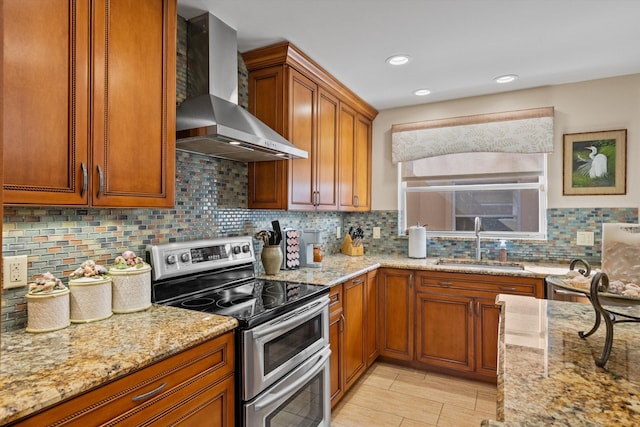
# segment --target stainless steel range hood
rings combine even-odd
[[[191,95],[177,109],[177,119],[176,128],[177,134],[176,149],[244,162],[275,160],[285,158],[308,158],[307,152],[296,147],[268,126],[237,104],[238,93],[237,76],[237,46],[236,31],[214,16],[207,13],[189,20],[188,25],[187,54],[188,63],[187,72],[187,92]]]

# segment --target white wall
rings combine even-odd
[[[555,108],[554,152],[548,156],[548,208],[584,207],[640,207],[640,146],[637,139],[640,134],[640,73],[627,76],[503,93],[499,94],[385,110],[381,111],[373,123],[372,210],[397,210],[397,166],[391,162],[391,125],[428,120],[551,106]],[[562,182],[563,176],[563,134],[627,128],[627,194],[618,196],[563,196]]]

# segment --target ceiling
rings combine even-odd
[[[242,52],[286,40],[290,41],[367,102],[379,110],[501,92],[630,74],[640,73],[640,1],[634,0],[178,0],[179,14],[188,19],[208,10],[238,31],[238,49]],[[400,53],[411,55],[410,63],[401,67],[393,67],[384,62],[387,57]],[[499,85],[492,80],[503,74],[517,74],[519,78],[514,83]],[[413,91],[422,88],[431,89],[431,95],[420,97],[413,95]]]

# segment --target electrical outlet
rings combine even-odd
[[[577,233],[576,240],[576,244],[580,246],[593,246],[594,244],[594,233],[592,232],[582,232],[578,231]]]
[[[27,285],[27,257],[25,254],[20,256],[9,256],[3,257],[3,289],[13,288],[22,287]]]
[[[339,239],[341,238],[341,227],[339,226],[337,226],[336,231],[336,238]]]
[[[380,239],[381,237],[381,228],[379,227],[373,227],[373,239]]]

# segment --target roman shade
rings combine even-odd
[[[554,107],[545,107],[533,109],[469,116],[392,125],[392,161],[395,163],[454,153],[485,152],[538,153],[553,153],[553,125]]]

